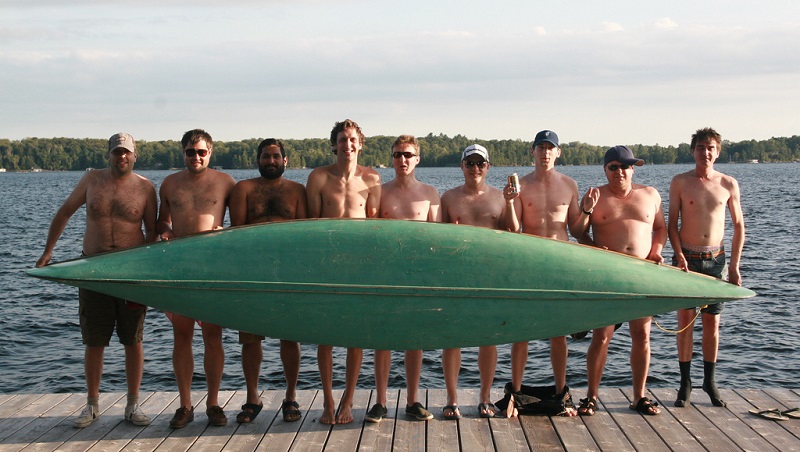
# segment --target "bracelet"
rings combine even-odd
[[[593,209],[589,211],[584,210],[582,206],[581,209],[582,213],[586,214],[587,216],[592,214],[593,210]]]

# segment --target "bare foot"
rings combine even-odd
[[[318,419],[321,424],[332,425],[336,424],[335,415],[335,410],[332,408],[328,408],[324,408],[322,416]]]
[[[353,422],[353,418],[351,410],[351,407],[342,407],[336,419],[336,424],[347,424]]]

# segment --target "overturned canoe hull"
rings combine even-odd
[[[237,227],[60,263],[28,271],[29,275],[114,295],[153,307],[243,331],[301,342],[375,349],[432,349],[499,344],[553,337],[689,307],[752,297],[752,291],[701,275],[594,248],[525,235],[460,225],[387,220],[307,220]]]

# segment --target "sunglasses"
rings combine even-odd
[[[402,157],[405,157],[406,159],[410,159],[415,156],[418,155],[411,152],[394,152],[393,151],[392,156],[394,159],[398,159]]]
[[[607,166],[607,169],[612,172],[616,172],[619,169],[625,170],[629,169],[632,165],[624,164],[612,164]]]
[[[485,168],[488,164],[488,162],[484,161],[477,162],[473,161],[468,161],[468,160],[463,163],[468,167],[472,167],[476,166],[481,169]]]
[[[210,151],[206,149],[185,149],[184,153],[186,157],[191,158],[195,157],[196,154],[200,157],[206,157]]]

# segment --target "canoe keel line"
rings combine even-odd
[[[682,272],[674,268],[591,247],[525,235],[459,225],[389,220],[303,220],[237,227],[64,262],[27,271],[32,276],[90,289],[233,329],[300,342],[373,349],[435,349],[500,344],[553,337],[689,307],[752,297],[756,293],[706,276]]]

